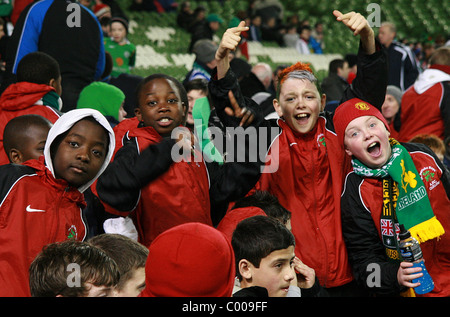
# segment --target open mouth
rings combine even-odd
[[[370,155],[375,156],[379,156],[381,151],[380,143],[378,142],[373,142],[368,146],[367,150]]]
[[[173,119],[166,117],[162,117],[164,118],[161,118],[157,120],[158,124],[162,127],[166,127],[171,125],[173,121]]]
[[[300,113],[302,114],[298,114],[294,116],[294,117],[299,124],[305,124],[307,123],[309,118],[310,118],[310,114],[304,113]]]

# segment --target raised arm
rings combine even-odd
[[[240,35],[242,31],[247,31],[249,28],[246,26],[244,21],[241,21],[237,27],[227,29],[223,36],[221,41],[219,47],[216,52],[215,58],[217,61],[217,79],[221,79],[224,78],[227,72],[230,67],[229,59],[229,55],[230,51],[234,51],[238,45],[241,39]]]
[[[384,101],[386,90],[388,77],[387,52],[376,39],[373,31],[365,17],[358,13],[352,12],[342,14],[339,10],[334,10],[333,13],[336,17],[337,21],[341,22],[352,31],[354,35],[360,37],[360,45],[357,57],[357,75],[350,86],[345,91],[340,103],[344,102],[355,97],[364,100],[368,102],[380,110]]]

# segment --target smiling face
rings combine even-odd
[[[270,297],[286,297],[291,282],[295,277],[295,272],[293,267],[294,251],[294,246],[289,246],[288,248],[274,251],[260,261],[260,264],[258,268],[249,262],[249,269],[246,273],[242,274],[244,278],[240,285],[246,287],[251,286],[258,286],[266,288]]]
[[[157,78],[151,80],[143,85],[138,99],[139,107],[134,111],[138,120],[144,123],[144,126],[148,126],[152,127],[162,136],[169,136],[174,128],[180,126],[184,120],[185,107],[180,100],[179,93],[175,85],[171,82],[164,78]]]
[[[53,156],[53,165],[56,179],[65,179],[71,186],[78,187],[86,184],[96,176],[103,164],[108,150],[108,135],[106,130],[99,124],[86,119],[82,119],[75,124],[73,126],[63,138],[59,144]]]
[[[320,111],[322,111],[325,103],[325,95],[320,96],[316,85],[307,79],[289,78],[282,83],[280,90],[279,98],[274,100],[274,106],[277,113],[280,117],[283,117],[289,127],[295,131],[302,133],[308,133],[314,128],[317,122]]]
[[[351,121],[347,126],[345,130],[344,141],[345,150],[347,154],[356,158],[368,167],[373,168],[378,168],[384,165],[388,160],[391,154],[391,149],[389,141],[389,132],[382,121],[373,116],[361,116]]]

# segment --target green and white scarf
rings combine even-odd
[[[380,168],[376,169],[372,169],[366,166],[357,159],[352,159],[353,170],[356,174],[367,177],[383,178],[385,182],[387,177],[391,177],[397,185],[398,191],[398,196],[395,209],[396,216],[399,223],[404,225],[419,242],[423,242],[441,236],[445,231],[441,224],[434,215],[424,184],[419,175],[412,159],[407,150],[396,140],[390,138],[390,142],[392,149],[392,153],[388,162]],[[388,198],[393,200],[393,197]]]

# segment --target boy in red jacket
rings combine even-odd
[[[13,118],[21,115],[30,114],[35,114],[43,116],[53,123],[60,117],[61,113],[62,102],[60,96],[62,92],[60,69],[58,64],[54,58],[42,52],[35,52],[27,54],[20,62],[17,71],[17,78],[18,82],[10,85],[2,94],[0,98],[0,165],[10,163],[3,149],[3,133],[5,125]]]
[[[0,191],[0,267],[0,296],[30,296],[28,281],[28,268],[32,261],[46,244],[71,239],[82,241],[86,235],[86,227],[82,217],[82,209],[86,206],[83,193],[106,168],[114,150],[114,134],[108,122],[98,111],[91,109],[77,109],[64,114],[50,129],[44,151],[44,155],[38,160],[30,160],[21,165],[15,164],[8,164],[0,167],[1,182]]]
[[[139,242],[148,247],[157,235],[170,228],[188,222],[198,222],[213,226],[214,204],[221,204],[243,197],[255,184],[260,174],[261,162],[231,162],[221,165],[203,159],[202,153],[191,146],[191,132],[184,127],[188,104],[185,90],[178,80],[163,74],[154,74],[144,79],[137,89],[139,106],[136,110],[136,116],[141,125],[128,131],[127,136],[131,139],[116,154],[113,161],[98,181],[95,189],[99,198],[104,202],[107,211],[120,216],[131,216],[138,232]],[[173,132],[184,130],[186,139],[180,138],[184,135],[172,136]],[[177,157],[178,149],[182,149],[187,158]]]
[[[254,189],[267,191],[276,196],[281,204],[292,213],[291,224],[293,233],[296,239],[295,254],[308,266],[314,269],[321,285],[325,288],[331,296],[360,296],[360,290],[355,287],[347,257],[347,251],[342,237],[340,215],[340,197],[346,172],[351,168],[349,160],[339,146],[334,129],[332,119],[334,112],[323,111],[327,97],[319,92],[316,78],[308,65],[298,62],[282,71],[278,77],[277,98],[272,102],[280,119],[264,120],[260,127],[268,130],[277,129],[278,134],[264,143],[270,145],[266,161],[272,163],[267,165]],[[367,21],[362,15],[352,12],[343,14],[335,9],[334,16],[361,39],[358,55],[358,74],[351,85],[344,93],[343,101],[356,96],[368,100],[379,107],[383,104],[387,81],[387,68],[385,52],[376,41],[374,34]],[[209,84],[210,92],[215,108],[219,109],[227,105],[227,92],[231,89],[239,104],[248,107],[244,100],[240,99],[240,91],[227,59],[229,49],[233,49],[238,42],[240,31],[244,29],[241,25],[237,28],[227,30],[216,54],[218,60],[217,75]]]
[[[415,143],[401,143],[391,138],[388,124],[378,109],[356,97],[347,101],[337,109],[334,118],[334,124],[339,141],[352,161],[353,171],[347,175],[341,203],[343,234],[356,282],[371,293],[388,296],[397,296],[404,291],[419,286],[411,280],[420,277],[421,268],[412,268],[412,263],[403,261],[398,249],[398,235],[400,225],[404,225],[420,243],[426,267],[434,282],[434,291],[421,296],[450,296],[450,198],[450,174],[437,157],[427,146]],[[379,283],[370,283],[377,274]],[[413,296],[415,292],[410,292],[402,295]]]

